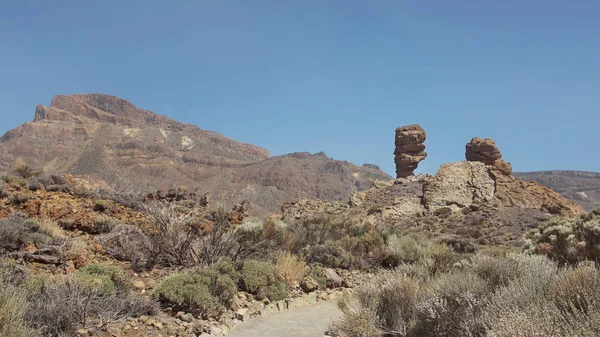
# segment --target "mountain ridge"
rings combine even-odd
[[[393,179],[374,165],[359,166],[327,157],[323,151],[315,154],[299,152],[273,157],[267,149],[238,141],[213,131],[204,130],[192,124],[186,124],[138,107],[126,100],[111,95],[93,94],[56,95],[49,106],[40,105],[36,107],[33,120],[6,132],[0,139],[0,172],[7,172],[22,162],[52,172],[86,175],[106,181],[109,186],[128,186],[145,191],[183,186],[212,193],[229,204],[240,198],[248,198],[253,201],[255,210],[262,215],[279,211],[280,204],[298,197],[319,198],[329,200],[343,200],[356,190],[370,188],[372,180]]]

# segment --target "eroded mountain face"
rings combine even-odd
[[[389,179],[389,176],[373,165],[357,166],[347,162],[330,159],[323,153],[315,154],[299,153],[282,156],[270,157],[269,151],[260,147],[239,142],[217,133],[201,129],[193,125],[183,124],[150,111],[138,108],[126,100],[104,94],[84,94],[80,95],[56,95],[49,106],[40,105],[36,108],[34,120],[8,132],[0,140],[0,171],[9,171],[18,163],[25,163],[48,172],[69,173],[103,180],[113,188],[147,191],[183,186],[191,190],[209,191],[216,200],[228,205],[242,198],[249,198],[253,203],[253,211],[261,215],[278,210],[281,203],[299,197],[341,200],[348,198],[352,192],[369,187],[372,179]]]
[[[595,172],[575,171],[566,170],[562,171],[547,171],[525,172],[519,172],[514,174],[517,178],[528,181],[535,181],[542,185],[547,186],[558,192],[563,196],[577,203],[589,211],[600,204],[600,173]]]

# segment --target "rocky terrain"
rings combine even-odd
[[[600,173],[595,172],[575,171],[564,170],[566,171],[547,171],[525,172],[515,172],[514,176],[520,179],[528,181],[535,181],[556,191],[565,197],[584,207],[587,211],[591,211],[595,207],[600,205]]]
[[[371,189],[354,193],[346,202],[333,202],[303,199],[284,204],[281,208],[285,219],[305,219],[317,217],[327,217],[344,221],[356,220],[382,226],[391,226],[397,229],[425,232],[451,240],[467,240],[473,244],[493,244],[521,246],[523,234],[538,223],[554,216],[574,216],[586,213],[582,207],[568,200],[550,188],[537,183],[520,180],[513,176],[511,164],[501,159],[501,154],[493,140],[474,138],[466,146],[466,161],[445,164],[441,166],[435,176],[427,175],[410,176],[394,180],[376,181]]]
[[[49,172],[80,175],[118,191],[148,191],[184,186],[191,190],[208,192],[227,206],[246,197],[253,202],[253,212],[260,215],[277,212],[281,203],[300,197],[334,200],[344,200],[355,191],[367,188],[373,179],[386,179],[390,177],[374,165],[359,166],[329,158],[323,153],[312,154],[300,153],[271,157],[268,150],[252,145],[239,142],[214,132],[204,130],[192,125],[183,124],[135,106],[126,100],[104,94],[84,94],[80,95],[56,95],[49,106],[38,105],[33,121],[9,131],[0,138],[0,172],[8,172],[21,163]]]

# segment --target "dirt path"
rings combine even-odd
[[[281,312],[262,317],[251,318],[248,322],[237,325],[228,335],[228,337],[323,337],[325,332],[327,331],[328,325],[340,312],[337,307],[337,301],[332,300],[325,302],[321,302],[317,304]]]

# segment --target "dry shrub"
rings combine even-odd
[[[201,234],[201,230],[195,221],[194,216],[191,212],[177,212],[175,204],[159,202],[154,202],[144,205],[146,211],[152,219],[151,228],[145,232],[150,246],[148,250],[150,254],[149,259],[152,263],[157,263],[165,265],[184,265],[191,264],[197,261],[197,256],[194,250],[194,244],[199,238]]]
[[[147,236],[136,226],[123,224],[119,224],[110,232],[99,237],[99,241],[108,254],[117,259],[123,261],[131,261],[135,262],[141,266],[147,264],[147,259],[149,255],[148,249],[150,248],[150,243]]]
[[[99,284],[96,288],[89,283],[82,282],[74,275],[63,280],[56,282],[50,282],[42,286],[38,292],[32,293],[29,297],[29,305],[27,309],[26,318],[29,324],[40,331],[45,336],[73,336],[78,328],[99,320],[104,323],[129,317],[135,317],[146,314],[157,314],[157,304],[150,300],[134,293],[127,293],[111,294],[104,291]]]
[[[329,327],[329,331],[333,336],[342,337],[381,337],[383,332],[376,327],[377,319],[375,311],[366,307],[360,303],[354,297],[346,296],[339,301],[338,305],[343,314],[341,317],[333,321]]]
[[[581,264],[575,268],[562,271],[554,281],[550,284],[549,291],[549,296],[561,312],[565,315],[588,315],[594,312],[600,312],[600,271],[592,264]]]
[[[276,259],[275,264],[275,268],[276,272],[281,279],[289,286],[297,285],[300,280],[306,275],[307,267],[305,262],[298,259],[298,257],[288,252],[282,254]]]
[[[25,315],[27,308],[27,295],[24,290],[7,283],[0,283],[0,336],[10,336],[29,337],[38,336],[38,333],[27,325],[25,319]]]
[[[30,179],[34,177],[36,177],[42,174],[44,170],[40,169],[35,169],[30,166],[26,164],[25,164],[17,166],[14,170],[12,171],[19,176],[24,179]]]
[[[470,270],[487,282],[487,286],[490,291],[495,291],[497,288],[508,285],[510,281],[517,277],[517,264],[514,260],[501,257],[496,257],[482,254],[478,254],[473,256],[470,263]]]
[[[42,220],[39,224],[39,231],[53,238],[65,238],[65,234],[63,230],[54,221],[50,220]]]
[[[484,305],[484,298],[487,293],[486,282],[478,276],[469,272],[455,272],[442,275],[434,281],[426,298],[416,305],[417,317],[415,326],[411,332],[413,336],[420,336],[426,334],[437,336],[466,336],[477,335],[482,328],[476,318],[480,315]]]

